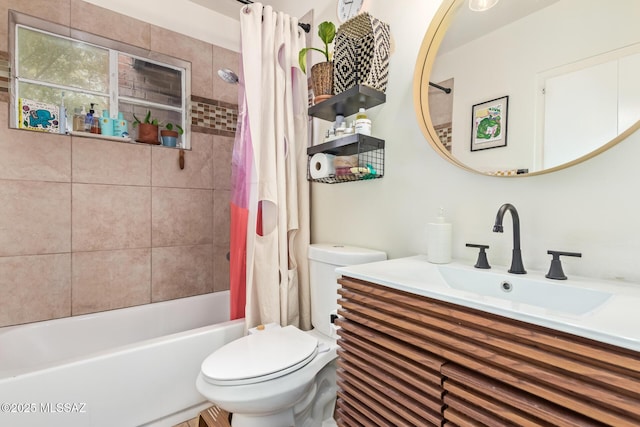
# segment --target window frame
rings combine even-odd
[[[182,126],[185,131],[183,135],[183,149],[191,149],[190,137],[191,111],[190,105],[191,83],[191,62],[135,46],[41,19],[10,10],[9,15],[10,20],[9,43],[11,54],[11,66],[13,71],[11,75],[10,116],[11,127],[18,128],[18,117],[16,107],[18,103],[18,85],[20,81],[31,82],[49,87],[60,87],[60,85],[20,78],[17,74],[18,66],[18,57],[17,34],[20,27],[76,42],[83,43],[107,50],[109,58],[109,83],[108,94],[100,94],[109,98],[110,114],[113,117],[117,115],[119,102],[145,107],[162,109],[181,113]],[[126,96],[119,96],[118,67],[118,54],[123,54],[132,58],[180,71],[182,90],[181,98],[182,108]],[[76,89],[76,91],[93,94],[90,90],[85,91]]]

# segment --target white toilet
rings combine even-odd
[[[292,326],[267,328],[227,344],[210,355],[203,363],[196,382],[197,390],[210,401],[227,411],[233,413],[232,427],[320,427],[332,420],[336,396],[336,333],[331,318],[336,312],[338,295],[335,268],[342,266],[385,260],[387,255],[383,252],[354,247],[326,244],[314,244],[309,247],[309,258],[312,320],[313,330],[304,332]]]

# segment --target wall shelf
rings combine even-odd
[[[313,182],[330,183],[329,184],[381,178],[384,176],[384,153],[385,141],[371,136],[360,134],[353,134],[311,147],[307,148],[308,160],[308,179]],[[367,173],[355,168],[355,173],[348,171],[337,172],[326,177],[313,179],[311,176],[311,168],[315,166],[311,163],[312,156],[318,153],[330,154],[337,156],[357,156],[355,164],[368,169]]]
[[[313,182],[330,183],[337,183],[382,178],[384,174],[384,153],[385,141],[368,135],[360,134],[351,134],[324,143],[312,146],[307,148],[308,160],[308,179]],[[349,116],[358,112],[361,107],[367,109],[381,104],[386,101],[386,95],[382,92],[363,85],[357,85],[347,90],[309,108],[308,115],[330,121],[334,121],[337,115]],[[311,177],[311,157],[318,153],[330,154],[337,156],[357,156],[353,169],[342,169],[328,176],[315,179]]]
[[[349,89],[309,108],[308,115],[330,121],[334,121],[337,114],[348,116],[357,113],[360,108],[368,109],[384,103],[386,99],[385,93],[379,91],[363,85],[357,85]]]

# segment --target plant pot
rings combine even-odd
[[[154,144],[159,145],[160,143],[158,140],[158,126],[146,123],[140,123],[138,126],[138,137],[136,141],[149,144]]]
[[[326,99],[333,95],[333,62],[321,62],[323,63],[318,63],[312,66],[311,70],[312,86],[314,93],[314,103],[318,103],[318,101]]]
[[[162,143],[163,146],[172,147],[176,147],[179,134],[177,131],[163,130],[160,131]]]

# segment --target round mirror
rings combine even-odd
[[[430,25],[418,56],[414,78],[414,101],[419,123],[427,140],[446,159],[465,169],[496,176],[520,176],[546,173],[576,164],[592,157],[618,143],[640,127],[640,2],[633,0],[586,1],[582,0],[501,0],[492,8],[483,12],[471,11],[468,0],[445,0]]]

